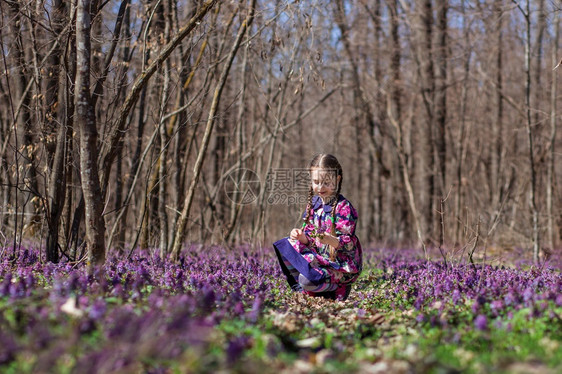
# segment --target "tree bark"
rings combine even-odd
[[[434,128],[435,110],[435,79],[433,53],[433,11],[432,0],[423,0],[421,17],[422,27],[422,43],[421,63],[423,67],[422,86],[422,96],[426,112],[425,156],[424,187],[426,190],[427,201],[425,206],[424,217],[427,224],[427,233],[431,236],[434,232],[435,226],[434,217],[434,213],[436,193],[435,182],[435,133]]]
[[[77,69],[76,82],[76,111],[75,116],[80,128],[80,168],[81,182],[85,205],[85,214],[86,236],[88,252],[88,265],[91,266],[103,264],[105,260],[105,224],[103,214],[103,201],[98,170],[98,134],[94,109],[90,92],[90,69],[91,47],[90,35],[91,29],[91,16],[90,11],[92,4],[90,0],[78,0],[76,24]]]
[[[32,204],[27,203],[35,196],[39,196],[36,166],[36,143],[33,134],[35,130],[32,124],[31,108],[32,100],[32,93],[29,86],[34,81],[31,70],[26,61],[26,48],[29,48],[29,43],[24,43],[25,38],[23,34],[24,30],[21,10],[19,1],[9,3],[12,19],[10,23],[10,28],[15,40],[12,50],[14,56],[12,62],[16,69],[15,90],[20,103],[15,114],[17,126],[22,132],[22,146],[16,145],[16,164],[18,176],[16,183],[15,199],[18,200],[18,191],[25,190],[22,201],[16,201],[16,206],[22,203],[21,212],[16,208],[15,224],[21,231],[24,227],[26,213],[30,216],[25,226],[32,234],[39,220],[38,211],[38,200],[34,199]],[[22,175],[20,171],[20,167],[23,160]],[[18,224],[18,215],[21,215],[21,220]],[[15,237],[22,235],[17,233]]]
[[[545,4],[545,0],[538,0],[537,24],[536,29],[537,29],[535,41],[535,52],[532,54],[535,56],[533,84],[537,87],[541,87],[542,68],[544,51],[543,50],[544,35],[546,24]],[[534,108],[533,124],[538,126],[541,120],[540,118],[542,98],[542,93],[546,90],[534,90],[534,99],[533,110]],[[557,19],[561,16],[557,14]]]
[[[45,138],[49,170],[49,180],[47,188],[47,227],[45,251],[47,261],[56,263],[59,259],[59,233],[62,214],[64,209],[66,188],[66,167],[68,136],[66,116],[62,108],[65,101],[65,89],[63,83],[67,81],[60,74],[61,56],[63,51],[57,40],[53,40],[54,50],[48,60],[46,83],[46,116],[43,132],[48,135]],[[62,33],[67,15],[67,10],[64,1],[56,0],[53,4],[53,27],[56,36]]]
[[[496,113],[493,125],[494,130],[491,154],[491,178],[490,185],[493,192],[491,201],[493,206],[497,207],[493,220],[497,219],[500,213],[499,209],[500,203],[503,199],[504,195],[502,179],[503,181],[503,168],[505,148],[504,141],[504,102],[502,94],[503,88],[503,76],[504,64],[503,57],[504,53],[503,38],[503,22],[504,14],[503,9],[504,0],[496,0],[493,7],[495,15],[494,17],[496,25],[495,31],[496,45],[496,58],[495,62],[496,74],[495,84],[496,88],[495,93]]]
[[[553,193],[555,189],[556,183],[555,162],[556,164],[556,143],[557,125],[556,121],[557,111],[557,77],[558,73],[557,69],[552,69],[552,76],[550,102],[550,123],[551,127],[549,143],[550,151],[549,164],[547,168],[547,183],[546,200],[548,223],[548,234],[549,244],[551,249],[555,248],[556,243],[554,231]],[[558,44],[555,42],[552,49],[552,56],[551,61],[553,66],[556,66],[558,61]],[[559,40],[560,34],[560,18],[558,17],[555,22],[554,27],[554,39],[555,41]]]
[[[66,125],[62,124],[58,127],[57,145],[53,160],[48,189],[48,198],[47,202],[48,206],[47,216],[48,230],[46,240],[46,257],[47,261],[57,263],[59,259],[59,239],[60,220],[64,205],[65,200],[66,180],[65,170],[67,145],[67,130]]]
[[[399,130],[400,137],[399,142],[400,153],[397,160],[398,168],[397,179],[401,181],[400,185],[405,186],[393,198],[397,200],[408,201],[409,197],[409,192],[407,187],[410,182],[410,178],[408,161],[409,157],[405,145],[403,122],[401,75],[401,58],[399,14],[399,7],[398,0],[396,0],[392,3],[391,14],[391,23],[390,21],[392,46],[391,55],[391,64],[392,84],[391,88],[392,114],[393,118],[400,127]],[[397,203],[400,207],[399,212],[399,222],[402,224],[397,226],[403,226],[406,231],[408,227],[412,227],[411,220],[408,214],[408,205]],[[409,240],[421,234],[419,232],[412,235],[409,233],[404,236]],[[411,214],[417,214],[417,206]],[[420,218],[411,216],[415,221]],[[408,181],[404,180],[407,175]],[[418,227],[416,229],[422,230]]]
[[[435,94],[435,124],[437,128],[435,141],[439,180],[438,192],[441,200],[445,199],[447,187],[446,184],[446,169],[447,156],[446,139],[447,117],[447,73],[448,51],[448,1],[443,1],[439,3],[437,11],[437,47],[435,55],[436,59],[436,84],[437,86]]]
[[[514,1],[520,10],[525,20],[525,47],[524,62],[525,79],[524,92],[526,111],[526,129],[528,144],[531,189],[530,192],[530,202],[532,217],[532,228],[533,258],[534,262],[538,264],[539,260],[540,238],[537,201],[536,192],[537,185],[536,170],[534,152],[534,133],[532,124],[531,101],[531,95],[532,91],[531,86],[531,23],[530,0],[526,0],[526,5],[524,10],[515,0]]]
[[[159,166],[158,199],[158,207],[160,246],[160,254],[161,258],[166,258],[168,251],[168,215],[166,211],[166,207],[168,200],[167,194],[168,178],[168,162],[169,144],[168,129],[166,125],[167,121],[163,119],[170,97],[170,77],[172,66],[170,59],[166,59],[165,65],[164,78],[161,97],[160,114],[160,140],[161,148]],[[167,0],[164,5],[164,15],[165,20],[164,33],[164,37],[167,42],[169,41],[172,27],[171,10],[171,1]],[[174,129],[170,127],[169,132],[173,133]]]
[[[236,129],[235,133],[236,155],[239,161],[243,153],[244,141],[243,137],[245,126],[244,127],[245,121],[244,117],[245,111],[245,105],[247,81],[248,72],[247,71],[248,55],[250,46],[248,43],[244,50],[244,55],[242,61],[241,71],[242,77],[241,82],[240,93],[238,103],[239,107],[235,123]],[[226,225],[224,236],[223,236],[226,243],[231,242],[231,238],[243,207],[243,203],[237,200],[237,196],[234,196],[230,205],[230,212],[229,221]],[[237,183],[240,183],[241,177],[241,172],[239,169],[235,176]],[[241,162],[241,168],[245,165]]]
[[[59,106],[58,118],[64,118],[63,125],[66,126],[67,140],[67,148],[65,160],[65,181],[66,187],[63,211],[62,215],[66,224],[62,231],[65,233],[65,244],[64,248],[69,251],[69,257],[72,261],[76,259],[79,239],[78,237],[80,226],[84,220],[84,205],[82,197],[81,189],[73,187],[81,184],[79,177],[79,168],[76,168],[76,164],[79,163],[79,154],[73,151],[78,140],[74,134],[75,130],[75,84],[77,67],[76,32],[69,32],[65,46],[63,70],[60,83],[59,93],[65,95],[61,102],[65,104]],[[69,11],[69,18],[68,25],[74,25],[76,18],[75,3]],[[74,206],[74,201],[79,201],[78,206]]]
[[[53,5],[52,19],[53,31],[55,37],[52,42],[54,49],[47,61],[46,76],[45,75],[46,86],[45,101],[46,109],[45,122],[43,126],[43,131],[46,135],[45,140],[48,159],[50,162],[56,151],[58,134],[56,121],[57,117],[57,108],[60,104],[58,94],[62,49],[56,37],[63,32],[67,15],[67,8],[65,2],[61,0],[54,0]]]
[[[383,142],[378,142],[375,152],[370,154],[370,164],[371,166],[369,182],[369,196],[373,196],[373,202],[371,203],[368,229],[374,233],[370,240],[374,239],[378,242],[383,240],[384,231],[383,227],[384,223],[383,219],[386,206],[383,197],[383,179],[388,179],[388,173],[385,174],[386,169],[382,162],[384,151]],[[377,87],[383,86],[382,61],[382,57],[381,53],[383,49],[381,44],[383,39],[382,23],[381,19],[382,9],[381,0],[375,0],[374,7],[373,17],[375,35],[374,62],[374,70],[375,80]],[[380,108],[384,107],[384,99],[382,91],[378,90],[376,96],[376,105]],[[385,110],[378,109],[377,114],[379,127],[382,126],[385,119]],[[381,132],[380,128],[375,126],[370,129],[371,137],[375,137],[375,131]],[[399,45],[393,44],[398,51],[392,53],[398,53],[398,61],[400,50]],[[400,82],[395,81],[394,85],[399,86]],[[375,158],[377,162],[375,167]]]
[[[470,68],[472,56],[472,47],[470,44],[470,32],[465,11],[465,1],[463,0],[461,7],[463,15],[463,31],[464,47],[466,51],[466,55],[464,65],[464,74],[462,83],[460,109],[460,127],[457,139],[457,161],[456,180],[457,190],[455,202],[456,217],[455,230],[455,242],[460,245],[461,241],[462,213],[462,208],[464,200],[463,177],[466,146],[466,118],[468,94],[468,88],[470,73]]]

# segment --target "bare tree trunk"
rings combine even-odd
[[[23,20],[19,1],[9,3],[12,19],[10,23],[10,29],[14,36],[15,42],[12,51],[14,56],[12,62],[17,70],[15,82],[16,94],[20,101],[20,110],[15,112],[17,127],[22,130],[22,139],[23,143],[22,147],[16,147],[16,159],[24,161],[22,170],[24,174],[19,174],[21,169],[17,165],[19,177],[15,181],[17,185],[15,196],[17,200],[18,190],[26,191],[20,213],[17,208],[15,214],[16,223],[15,227],[23,229],[25,214],[23,213],[28,213],[30,218],[25,227],[33,232],[39,219],[35,203],[28,205],[29,200],[39,195],[37,180],[35,155],[36,153],[36,147],[33,132],[32,117],[30,112],[32,104],[32,93],[28,86],[33,79],[31,70],[26,62],[25,50],[29,43],[24,43],[24,28],[22,24]],[[18,214],[21,214],[21,222],[17,224]],[[20,185],[22,179],[25,188]],[[19,237],[17,233],[13,237]],[[21,203],[18,200],[16,204]]]
[[[439,179],[438,193],[442,202],[447,194],[446,177],[446,166],[447,156],[446,141],[447,107],[447,81],[448,37],[448,1],[443,1],[439,3],[437,13],[437,38],[436,63],[437,67],[436,74],[436,82],[437,86],[435,94],[435,122],[437,129],[437,135],[435,139],[436,153],[436,163],[438,167]]]
[[[147,120],[147,110],[148,82],[146,82],[138,94],[139,96],[137,105],[138,109],[137,125],[135,149],[132,159],[131,176],[127,181],[127,191],[131,192],[134,187],[135,179],[140,171],[141,163],[140,159],[143,147],[143,139],[145,127]],[[142,197],[142,202],[137,210],[141,211],[140,218],[137,214],[138,223],[137,226],[141,233],[140,243],[140,247],[144,249],[148,247],[148,233],[147,235],[148,221],[147,206],[149,198],[150,188],[142,190],[147,192]],[[147,64],[151,56],[151,50],[145,47],[142,57],[142,62],[143,66]],[[121,217],[125,217],[121,227],[127,227],[127,212],[130,206],[126,203]],[[136,239],[133,245],[136,246]],[[153,146],[151,141],[150,146]],[[124,231],[119,229],[119,232]],[[145,27],[148,29],[148,25]]]
[[[67,9],[64,1],[60,0],[53,1],[53,12],[52,21],[54,36],[52,43],[54,48],[53,52],[48,59],[45,77],[46,84],[45,95],[45,103],[46,107],[45,120],[42,131],[46,134],[45,139],[45,147],[47,151],[47,156],[49,163],[56,151],[57,143],[57,125],[55,119],[57,119],[57,106],[60,105],[58,94],[62,49],[56,37],[60,35],[64,29],[64,25],[67,15]]]
[[[180,67],[179,78],[181,85],[178,89],[174,106],[174,111],[170,117],[170,128],[177,129],[174,134],[173,164],[175,169],[173,181],[172,195],[170,197],[170,202],[171,206],[176,207],[180,206],[183,187],[182,172],[184,169],[183,163],[186,162],[186,144],[189,140],[188,117],[186,111],[181,109],[185,108],[190,96],[189,85],[195,74],[195,70],[199,67],[203,53],[207,44],[206,40],[202,40],[202,48],[193,66],[191,62],[191,55],[194,51],[190,48],[184,49],[183,44],[178,45],[180,60],[178,63]],[[177,214],[173,213],[169,223],[169,242],[173,244],[174,236],[174,231],[177,221]],[[171,6],[173,23],[172,24],[174,28],[179,28],[178,11],[178,1],[174,1]],[[195,15],[197,10],[195,5],[191,11],[191,16]]]
[[[244,36],[247,30],[253,22],[255,9],[256,0],[251,0],[251,2],[248,15],[242,24],[239,31],[235,42],[226,61],[213,96],[213,100],[210,111],[201,147],[193,171],[193,178],[187,193],[178,223],[176,229],[176,234],[174,244],[172,250],[172,259],[177,260],[185,237],[185,230],[190,211],[194,193],[205,157],[206,152],[215,121],[215,116],[220,103],[220,99],[234,59]]]
[[[472,54],[472,49],[470,43],[470,32],[465,11],[465,0],[463,0],[461,6],[461,11],[463,15],[463,31],[464,47],[466,54],[464,65],[464,73],[461,91],[460,108],[460,127],[457,139],[457,171],[456,176],[457,192],[455,202],[456,211],[455,238],[456,243],[461,243],[461,231],[463,196],[463,169],[465,156],[466,128],[466,116],[467,98],[470,70],[470,65]]]
[[[166,137],[165,127],[162,122],[162,107],[155,103],[162,100],[163,90],[162,74],[157,74],[152,85],[149,86],[146,115],[146,122],[153,121],[159,135],[153,155],[155,159],[150,165],[155,167],[149,173],[150,177],[146,191],[146,197],[144,200],[141,229],[140,248],[147,248],[151,246],[158,247],[157,239],[165,240],[159,236],[161,225],[160,218],[160,197],[159,188],[161,187],[160,180],[162,162],[166,162],[161,156],[165,146],[160,141],[162,136]],[[145,37],[143,41],[146,58],[145,63],[149,63],[151,55],[158,56],[158,48],[164,39],[166,22],[164,14],[164,4],[167,0],[162,1],[154,0],[148,2],[150,16],[145,29]],[[163,61],[159,71],[166,67],[170,56]],[[159,113],[155,116],[151,115],[154,112]],[[163,215],[166,214],[164,210]]]
[[[410,178],[408,163],[408,152],[405,146],[404,128],[402,124],[403,118],[402,100],[401,63],[401,44],[399,29],[399,0],[396,0],[391,3],[391,23],[390,21],[392,46],[391,53],[391,64],[392,84],[391,88],[392,114],[393,118],[398,122],[400,135],[399,146],[401,154],[398,158],[398,173],[397,178],[402,180],[404,188],[397,192],[393,198],[396,201],[408,201],[409,197],[409,192],[407,186],[410,182],[404,180],[406,174]],[[403,203],[398,203],[399,208],[399,227],[405,231],[405,240],[412,240],[416,235],[410,235],[411,220],[418,220],[419,218],[412,215],[417,213],[417,207],[412,212],[411,219],[408,213],[408,205]],[[417,233],[418,237],[421,234]]]
[[[555,170],[556,152],[555,145],[557,129],[556,121],[557,109],[556,101],[557,93],[557,77],[558,73],[557,69],[553,69],[552,74],[550,105],[550,121],[551,129],[549,142],[550,150],[549,164],[547,168],[546,203],[547,207],[548,227],[548,237],[550,248],[553,249],[556,243],[554,234],[553,211],[553,192],[555,185]],[[558,57],[558,43],[560,32],[560,18],[558,17],[555,22],[554,29],[554,41],[552,49],[552,57],[551,59],[553,67],[557,65]]]
[[[166,127],[164,123],[160,123],[160,140],[162,148],[161,150],[158,174],[158,213],[159,225],[160,247],[160,255],[163,259],[168,254],[168,216],[166,211],[167,197],[168,173],[167,163],[168,147],[168,137],[166,133]],[[169,76],[164,79],[169,80]],[[164,90],[168,90],[167,86]]]
[[[369,240],[375,240],[379,243],[383,238],[383,216],[385,207],[383,196],[383,179],[388,177],[388,173],[385,173],[385,169],[382,163],[383,155],[383,142],[378,142],[378,146],[374,151],[369,153],[369,181],[368,196],[373,200],[369,202],[369,217],[368,232],[373,234],[368,237]],[[381,8],[381,0],[375,0],[372,17],[374,24],[375,38],[373,51],[374,67],[374,77],[377,86],[382,86],[383,80],[381,62],[382,58],[381,53],[382,49],[381,45],[382,35]],[[380,127],[384,121],[384,110],[379,109],[377,113],[379,130],[374,126],[370,129],[371,137],[375,137],[377,131],[380,132]],[[378,90],[376,94],[376,104],[379,108],[384,106],[384,99],[382,91]],[[399,45],[394,44],[395,48],[399,50]],[[394,81],[396,86],[401,83]]]
[[[433,11],[432,0],[424,0],[422,14],[423,40],[423,58],[422,62],[424,75],[422,79],[422,95],[426,111],[426,143],[425,155],[426,161],[425,180],[427,192],[427,203],[424,214],[427,224],[427,233],[432,236],[435,232],[435,217],[434,213],[435,207],[436,190],[435,185],[435,133],[434,129],[435,109],[435,79],[432,42],[433,40]]]
[[[544,33],[546,25],[545,0],[538,0],[539,4],[537,19],[535,46],[536,50],[533,54],[535,56],[534,75],[533,83],[535,87],[541,87],[541,83],[543,56],[543,45]],[[540,122],[540,112],[542,100],[544,90],[536,89],[538,90],[534,90],[534,102],[533,107],[534,111],[533,122],[537,126]]]
[[[10,207],[11,201],[11,194],[13,182],[11,177],[7,154],[7,146],[8,142],[11,137],[11,132],[9,129],[6,112],[8,107],[11,106],[11,98],[9,90],[4,85],[0,78],[0,102],[6,103],[9,105],[0,106],[0,185],[8,187],[1,189],[1,194],[0,198],[4,208],[0,213],[0,229],[3,232],[8,232],[9,219],[9,215],[6,208]],[[3,69],[7,68],[6,67],[5,51],[2,48],[2,56],[4,63]]]
[[[7,148],[3,146],[0,150],[0,184],[8,187],[0,189],[2,193],[1,200],[2,206],[6,208],[9,207],[12,202],[11,195],[12,188],[11,187],[13,184],[10,172],[10,166],[8,162],[7,151],[6,153]],[[10,134],[5,116],[2,110],[0,108],[0,144],[7,144]],[[9,218],[9,213],[5,209],[0,212],[0,229],[3,232],[8,232]],[[10,100],[8,93],[4,88],[0,80],[0,102],[9,102]]]
[[[60,124],[58,130],[57,141],[57,145],[53,161],[52,169],[50,175],[47,204],[48,208],[48,217],[47,215],[48,231],[46,241],[46,260],[55,263],[59,261],[59,243],[58,241],[61,215],[64,207],[66,183],[65,166],[67,147],[67,131],[66,124]]]
[[[98,137],[95,114],[90,93],[90,61],[91,45],[90,41],[91,21],[90,8],[92,4],[90,0],[78,0],[76,26],[77,63],[78,68],[76,79],[76,120],[80,125],[80,172],[85,204],[86,229],[88,252],[88,261],[90,266],[102,264],[105,260],[105,224],[103,216],[103,202],[97,165],[98,147],[97,141]]]
[[[526,77],[525,84],[525,96],[527,123],[526,121],[529,149],[529,157],[531,177],[531,201],[532,217],[533,239],[533,259],[535,263],[539,262],[540,237],[538,217],[538,212],[536,192],[537,183],[535,162],[534,155],[534,135],[532,123],[531,108],[531,50],[531,25],[530,0],[527,0],[525,13],[526,23],[525,63],[525,73]]]
[[[168,58],[165,64],[164,79],[162,91],[162,95],[160,109],[161,116],[160,125],[160,139],[161,149],[159,167],[158,214],[159,218],[160,240],[160,254],[161,258],[167,257],[168,249],[168,216],[166,210],[167,201],[168,171],[168,162],[169,144],[168,130],[163,116],[166,110],[170,95],[170,80],[171,62]],[[165,21],[164,36],[167,42],[169,41],[172,27],[171,7],[171,1],[167,0],[164,7],[165,11]],[[173,133],[174,129],[170,128],[170,133]]]
[[[119,215],[124,217],[124,221],[119,223],[117,234],[115,238],[115,247],[122,250],[125,246],[125,243],[127,231],[125,228],[128,208],[128,204],[123,204],[123,195],[124,189],[127,184],[127,178],[122,178],[123,152],[123,148],[121,147],[118,152],[117,156],[116,177],[115,211],[119,211]],[[119,73],[121,76],[120,83],[120,89],[118,93],[118,99],[122,101],[122,97],[126,81],[129,63],[131,58],[129,44],[125,42],[121,52],[122,56],[120,60],[127,64]],[[127,4],[125,6],[124,12],[119,11],[119,15],[122,15],[122,21],[124,28],[122,32],[124,38],[127,42],[131,39],[130,22],[130,6]],[[108,248],[111,248],[111,241],[114,240],[113,234],[110,234],[109,239]],[[124,1],[122,4],[128,3],[128,1]]]
[[[530,0],[525,1],[527,2],[524,10],[517,1],[513,0],[520,10],[525,20],[525,63],[524,67],[525,75],[525,84],[526,128],[528,143],[531,182],[530,201],[532,216],[533,248],[533,259],[536,264],[539,260],[540,238],[539,234],[538,209],[536,199],[536,189],[537,183],[535,162],[534,155],[534,133],[532,123],[531,105],[530,101],[531,97],[531,38],[531,25]]]
[[[144,204],[142,209],[143,213],[141,216],[143,219],[142,224],[138,226],[141,228],[140,247],[143,248],[148,248],[152,245],[156,245],[150,240],[156,236],[158,220],[158,180],[160,167],[158,163],[162,160],[158,158],[158,159],[150,164],[156,167],[151,167],[147,174],[148,175],[147,186],[145,192]],[[156,150],[157,154],[160,153],[159,144],[156,144]],[[158,128],[157,126],[157,133],[159,134]]]
[[[75,90],[77,63],[76,36],[75,32],[71,32],[68,37],[68,41],[65,47],[64,60],[64,69],[61,74],[61,78],[59,92],[64,94],[63,105],[59,106],[59,110],[58,117],[66,120],[62,122],[67,128],[67,149],[65,161],[65,171],[66,181],[65,202],[63,210],[63,215],[66,226],[63,230],[65,234],[65,249],[69,250],[69,258],[75,260],[77,255],[78,239],[78,233],[79,227],[84,219],[84,205],[80,188],[76,193],[74,186],[81,184],[79,177],[79,168],[74,167],[80,161],[75,159],[80,156],[74,150],[76,141],[74,136]],[[74,2],[69,11],[70,17],[69,23],[74,26],[76,17],[75,4]],[[80,200],[76,208],[74,202]],[[73,218],[73,210],[75,215]]]
[[[65,94],[64,87],[58,82],[65,82],[65,79],[61,79],[60,70],[62,50],[57,40],[53,40],[55,49],[49,58],[46,77],[46,113],[43,131],[48,134],[45,138],[45,148],[47,152],[47,163],[50,169],[47,190],[47,225],[46,244],[45,248],[47,261],[58,263],[59,257],[59,238],[60,222],[65,202],[66,179],[67,135],[66,119],[61,110],[56,109],[64,106],[60,104],[65,103]],[[56,35],[60,34],[64,28],[64,24],[66,17],[66,7],[63,1],[58,0],[53,3],[53,27]],[[55,119],[59,121],[58,129]],[[56,133],[56,141],[52,138]],[[58,91],[60,86],[63,91]]]
[[[242,75],[240,91],[238,103],[239,106],[237,116],[235,123],[236,129],[235,133],[236,155],[239,161],[243,153],[244,143],[244,136],[245,122],[244,118],[246,107],[245,101],[246,97],[247,75],[247,67],[250,44],[248,43],[245,48],[240,70]],[[234,194],[230,207],[230,215],[228,224],[227,224],[224,236],[224,240],[227,242],[231,241],[231,237],[234,230],[243,207],[243,202],[238,201],[238,196]],[[234,176],[237,183],[240,183],[242,175],[239,169]],[[244,168],[244,163],[240,161],[241,168]]]
[[[505,151],[504,132],[504,115],[503,84],[504,64],[503,57],[504,53],[503,38],[503,24],[504,14],[503,10],[504,0],[495,0],[493,8],[494,13],[496,45],[497,50],[496,55],[496,80],[495,78],[496,94],[496,114],[493,126],[493,139],[490,152],[491,154],[491,179],[489,184],[492,190],[491,203],[494,209],[492,222],[496,222],[500,215],[505,193],[503,184],[504,176],[503,168]]]

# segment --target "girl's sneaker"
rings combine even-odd
[[[297,292],[303,292],[304,290],[301,284],[300,283],[296,283],[292,285],[291,286],[292,291]]]
[[[345,285],[340,287],[334,291],[335,295],[335,299],[339,301],[345,301],[348,297],[350,293],[351,289],[351,285]]]

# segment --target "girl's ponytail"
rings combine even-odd
[[[338,183],[336,192],[335,197],[332,203],[331,220],[331,232],[330,232],[332,236],[336,237],[335,223],[336,211],[336,207],[338,203],[338,200],[341,189],[342,175],[341,169],[337,170],[336,177],[340,175],[340,179]],[[329,246],[330,260],[332,261],[336,261],[336,255],[337,247]]]
[[[302,227],[304,230],[304,228],[308,222],[308,221],[310,217],[310,211],[312,207],[312,206],[313,189],[311,185],[309,188],[309,192],[307,200],[307,204],[305,210]]]

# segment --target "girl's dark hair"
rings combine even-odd
[[[337,185],[336,190],[335,197],[332,202],[331,221],[331,229],[330,233],[335,237],[335,221],[336,207],[341,189],[341,185],[343,180],[343,172],[340,164],[336,157],[330,154],[317,154],[311,161],[309,165],[309,172],[313,168],[318,168],[334,172]],[[306,210],[304,217],[303,227],[306,225],[310,217],[310,213],[312,206],[313,191],[312,186],[309,189]],[[330,245],[330,259],[335,262],[336,249]],[[338,182],[338,176],[340,177]]]

